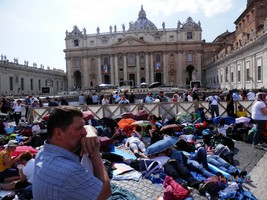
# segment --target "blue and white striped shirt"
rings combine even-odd
[[[60,147],[47,143],[45,143],[44,147],[40,151],[36,157],[35,163],[35,167],[33,183],[33,198],[39,200],[70,200],[68,199],[77,200],[92,200],[97,198],[102,189],[103,184],[100,180],[95,177],[91,171],[87,171],[81,164],[78,156]]]

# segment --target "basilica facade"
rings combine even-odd
[[[171,28],[166,28],[164,21],[159,29],[156,25],[147,18],[145,11],[141,5],[141,10],[139,11],[137,20],[129,23],[128,29],[123,23],[119,32],[116,25],[109,27],[109,32],[102,32],[98,26],[95,33],[86,34],[86,28],[80,29],[75,25],[71,31],[66,31],[65,44],[66,42],[65,54],[68,85],[68,89],[88,89],[103,84],[111,84],[116,86],[129,85],[138,87],[143,83],[150,84],[157,81],[166,86],[188,87],[192,81],[200,81],[202,78],[202,69],[203,51],[202,30],[200,22],[196,22],[189,16],[185,22],[177,21],[177,27]]]

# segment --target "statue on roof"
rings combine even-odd
[[[111,34],[112,32],[112,28],[111,24],[109,28],[110,32]]]
[[[165,22],[162,23],[162,28],[165,29]]]
[[[180,28],[181,27],[181,23],[179,19],[177,25],[177,28]]]
[[[118,31],[117,30],[117,26],[115,24],[114,26],[114,32]]]
[[[126,25],[122,24],[122,29],[124,33],[125,30],[125,26]]]
[[[85,36],[86,34],[86,28],[84,26],[83,30]]]
[[[98,35],[100,31],[100,30],[99,26],[98,25],[97,30],[96,28]]]

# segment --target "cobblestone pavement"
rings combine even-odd
[[[111,181],[115,184],[131,191],[142,200],[156,200],[158,197],[163,196],[164,189],[165,188],[161,185],[152,184],[150,180],[146,179],[142,179],[142,180],[138,182],[134,181],[117,181],[113,180]],[[235,145],[234,154],[235,152],[235,164],[239,169],[248,171],[249,172],[256,166],[259,161],[263,156],[265,152],[265,151],[260,150],[251,148],[251,144],[248,144],[243,142],[237,141]],[[200,196],[197,190],[192,190],[191,194],[194,199],[201,200],[207,199],[206,197],[202,196]]]

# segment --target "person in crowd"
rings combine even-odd
[[[58,106],[58,103],[55,102],[55,100],[53,100],[49,97],[46,97],[47,103],[48,101],[48,106],[51,107]]]
[[[39,125],[39,121],[38,120],[34,120],[33,123],[32,127],[31,128],[32,134],[35,135],[39,134],[41,131],[41,129]]]
[[[210,109],[212,120],[215,116],[216,113],[216,117],[219,116],[219,104],[218,104],[220,100],[220,98],[216,95],[212,96],[210,96],[206,98],[206,101],[208,101],[210,105]]]
[[[82,200],[93,199],[107,199],[111,194],[110,180],[106,169],[102,161],[100,153],[100,143],[97,137],[97,131],[91,126],[84,126],[85,124],[82,112],[72,107],[56,107],[50,114],[47,124],[48,140],[44,145],[43,149],[36,155],[33,183],[33,199],[43,200],[48,199],[78,199]],[[82,155],[89,155],[93,170],[86,170],[80,162],[80,157],[75,152],[82,147]],[[62,167],[62,163],[64,163],[64,167]]]
[[[22,106],[24,106],[24,103],[23,105],[20,99],[18,99],[14,105],[13,107],[14,113],[14,117],[16,125],[17,127],[19,123],[21,118],[22,110]]]
[[[241,117],[247,117],[247,113],[242,105],[240,105],[239,104],[238,109],[236,113],[236,117],[238,118]]]
[[[19,161],[19,157],[11,157],[11,153],[15,151],[17,146],[18,146],[18,142],[15,140],[9,140],[9,141],[6,148],[0,152],[0,182],[11,182],[19,179],[19,175],[18,170],[15,166],[15,164]]]
[[[92,98],[92,104],[97,105],[99,102],[99,98],[97,94],[95,93],[94,92],[91,98]]]
[[[187,94],[187,101],[192,102],[193,102],[192,91],[188,91]]]
[[[89,94],[86,98],[86,103],[87,105],[91,105],[92,103],[92,98]]]
[[[230,126],[226,123],[225,118],[221,118],[219,121],[219,123],[217,127],[217,129],[219,133],[226,137],[227,135],[227,130],[229,127]]]
[[[141,154],[143,157],[146,150],[146,148],[144,142],[142,142],[142,136],[139,132],[135,130],[131,127],[129,127],[128,132],[130,132],[130,137],[127,138],[125,144],[125,148],[128,149],[128,147],[129,147],[131,151],[135,154],[136,157],[140,157]]]
[[[172,102],[179,102],[179,94],[175,93],[174,95],[173,93]]]
[[[61,99],[61,104],[60,102],[61,106],[65,106],[63,105],[67,106],[69,105],[69,104],[65,98],[63,96]]]
[[[80,94],[78,98],[79,104],[80,105],[85,105],[86,101],[86,96],[85,98],[84,94]]]
[[[149,91],[144,99],[144,103],[152,103],[154,100],[154,98],[153,98],[151,93]]]
[[[247,100],[255,100],[255,94],[252,90],[249,90],[248,94],[247,92]]]
[[[102,105],[106,105],[109,104],[110,101],[109,96],[108,94],[104,94],[102,99],[101,102]]]
[[[118,103],[119,104],[129,104],[130,103],[128,99],[126,98],[125,94],[121,94],[121,98]]]
[[[136,96],[135,95],[132,91],[129,96],[129,102],[131,103],[135,103]]]
[[[27,152],[23,152],[19,157],[20,164],[17,166],[19,174],[19,179],[18,181],[14,181],[10,183],[2,184],[0,184],[0,189],[7,190],[19,189],[24,188],[32,184],[33,182],[34,169],[34,165],[35,159],[33,159],[31,153]]]
[[[37,97],[39,103],[39,107],[43,107],[43,103],[40,97]]]
[[[28,116],[28,112],[30,105],[31,107],[31,99],[32,95],[31,97],[30,95],[26,97],[24,101],[25,107],[25,118],[26,120]]]
[[[227,115],[231,117],[235,117],[234,108],[234,101],[232,96],[229,92],[229,94],[227,94],[226,99],[227,104],[226,109]]]
[[[165,95],[163,91],[160,91],[158,96],[157,97],[160,101],[161,102],[168,102],[169,100],[169,98]]]
[[[258,92],[256,95],[256,99],[253,104],[252,107],[252,113],[251,117],[253,121],[254,124],[256,124],[256,129],[257,129],[254,133],[252,145],[253,148],[257,148],[261,149],[265,148],[258,144],[264,143],[263,142],[262,133],[264,129],[265,124],[267,119],[267,115],[266,98],[266,93],[262,92]]]

